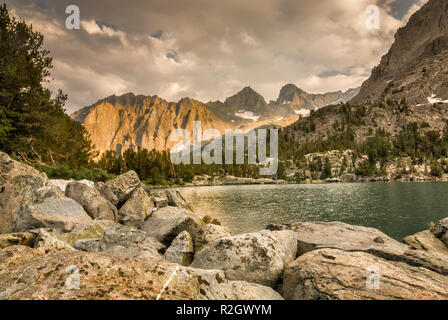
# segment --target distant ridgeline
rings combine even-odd
[[[404,160],[394,168],[396,176],[415,172],[415,167],[424,166],[428,176],[439,177],[448,172],[448,130],[447,123],[448,105],[440,103],[427,106],[408,106],[405,101],[397,102],[391,100],[386,102],[366,103],[358,105],[342,104],[326,107],[314,112],[307,118],[302,119],[289,127],[281,129],[279,133],[279,164],[277,173],[272,178],[284,179],[298,181],[306,179],[325,179],[352,173],[362,176],[386,175],[390,163]],[[112,175],[117,175],[130,170],[135,170],[143,181],[149,184],[175,184],[191,182],[196,175],[207,175],[211,177],[228,175],[247,178],[260,178],[259,165],[247,164],[247,150],[245,150],[244,164],[184,164],[174,165],[171,161],[169,151],[148,150],[143,148],[135,147],[120,153],[111,150],[103,153],[97,162],[92,162],[93,166]],[[65,177],[56,172],[53,176]],[[267,151],[270,149],[268,138]],[[203,143],[203,149],[208,143]]]
[[[403,100],[399,102],[391,101],[356,105],[344,104],[326,107],[312,113],[310,117],[302,119],[291,126],[281,129],[279,135],[279,170],[273,178],[286,179],[299,181],[307,178],[318,179],[332,178],[351,173],[363,176],[385,175],[391,162],[401,162],[394,169],[396,175],[415,173],[417,167],[421,166],[426,167],[426,174],[431,177],[439,177],[448,172],[448,130],[447,123],[448,105],[441,103],[423,106],[410,106]],[[156,184],[174,182],[191,182],[195,175],[221,176],[226,175],[250,178],[259,178],[259,165],[247,165],[247,152],[245,152],[245,164],[239,165],[213,164],[172,165],[168,151],[160,151],[137,148],[118,155],[112,151],[105,152],[98,162],[100,168],[114,174],[119,174],[133,168],[147,183]],[[311,173],[310,177],[306,177],[306,171]],[[295,173],[288,176],[288,172]]]

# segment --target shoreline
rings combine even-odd
[[[337,178],[333,178],[328,180],[311,180],[307,182],[297,181],[290,181],[267,183],[239,183],[217,184],[201,184],[187,183],[182,185],[176,184],[164,186],[164,185],[144,185],[150,188],[159,189],[191,188],[194,187],[212,187],[235,186],[241,186],[274,185],[319,185],[323,184],[327,185],[338,184],[355,184],[378,183],[444,183],[448,182],[448,180],[442,179],[413,180],[403,180],[399,179],[395,180],[372,180],[375,178],[366,178],[366,180],[352,181],[333,181],[333,179],[339,179]]]

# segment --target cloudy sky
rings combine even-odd
[[[309,92],[321,93],[359,86],[370,74],[371,69],[387,51],[393,40],[394,33],[426,0],[218,0],[95,0],[39,0],[12,0],[7,3],[13,14],[33,24],[34,28],[44,34],[46,46],[53,57],[53,80],[48,86],[53,90],[61,89],[70,96],[66,106],[69,113],[109,95],[130,92],[148,95],[158,95],[172,101],[187,96],[204,101],[223,99],[249,85],[269,100],[277,98],[281,85],[292,83]],[[81,26],[80,30],[66,30],[66,6],[76,3],[80,10]],[[366,25],[368,5],[377,5],[380,9],[380,28],[371,30]]]

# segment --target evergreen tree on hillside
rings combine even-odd
[[[0,150],[4,151],[25,161],[33,163],[67,164],[71,167],[76,168],[89,165],[90,160],[94,153],[88,133],[82,125],[72,120],[65,112],[63,107],[67,97],[60,91],[56,97],[52,98],[49,90],[43,87],[43,83],[48,81],[53,63],[48,51],[43,48],[43,35],[35,31],[23,21],[18,21],[9,15],[6,5],[0,5]]]

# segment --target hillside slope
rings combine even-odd
[[[368,101],[379,101],[387,99],[399,100],[405,98],[409,104],[428,104],[443,101],[448,101],[448,0],[431,0],[412,16],[406,26],[398,30],[395,36],[395,41],[387,54],[382,57],[380,64],[373,69],[370,78],[364,82],[359,93],[351,102],[356,103]]]

